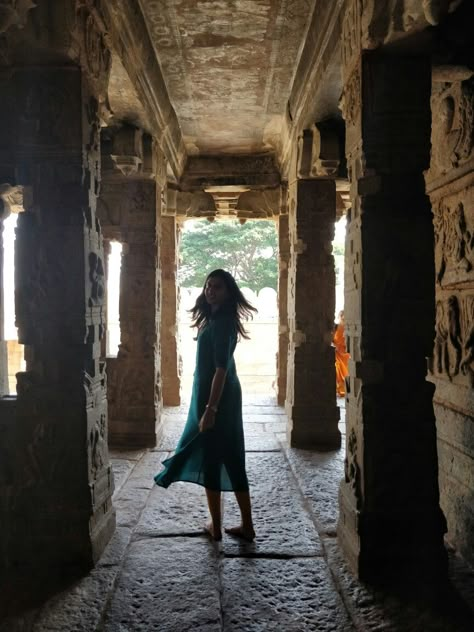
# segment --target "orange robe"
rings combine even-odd
[[[348,362],[350,355],[346,349],[344,334],[344,324],[338,324],[333,337],[333,342],[335,349],[336,386],[337,396],[345,396],[345,377],[349,375]]]

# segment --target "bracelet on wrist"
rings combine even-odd
[[[217,413],[217,406],[213,405],[206,404],[206,409],[210,409],[211,410],[215,413]]]

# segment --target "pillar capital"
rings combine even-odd
[[[298,142],[298,158],[297,175],[299,179],[312,178],[335,178],[339,175],[339,171],[343,150],[340,132],[340,125],[333,121],[328,120],[315,124],[309,128],[304,130]]]

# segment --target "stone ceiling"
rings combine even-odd
[[[271,139],[278,131],[284,119],[293,80],[314,8],[315,0],[139,0],[173,106],[178,117],[188,154],[250,154],[272,150]]]

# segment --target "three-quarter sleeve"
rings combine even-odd
[[[212,341],[213,349],[215,368],[223,368],[227,370],[235,348],[236,340],[236,333],[234,324],[231,318],[218,318],[214,321]]]

